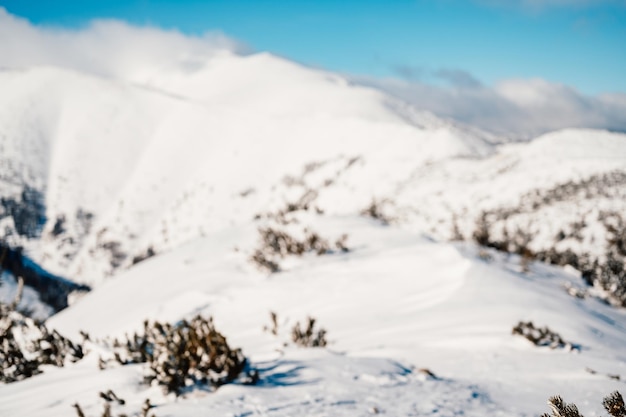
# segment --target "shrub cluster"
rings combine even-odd
[[[580,271],[583,278],[589,285],[597,287],[604,291],[607,301],[616,306],[626,307],[626,223],[621,216],[614,213],[602,213],[600,217],[606,220],[604,226],[610,235],[607,242],[607,250],[605,256],[593,259],[589,254],[579,254],[569,249],[559,250],[554,248],[534,251],[529,248],[531,237],[530,233],[518,228],[515,232],[509,232],[506,228],[501,239],[494,239],[490,231],[492,222],[494,218],[492,212],[482,212],[476,221],[475,229],[472,236],[475,242],[482,246],[493,248],[500,251],[521,255],[523,261],[535,260],[561,266],[569,265]],[[562,232],[560,239],[566,238]]]
[[[538,189],[523,195],[518,204],[510,207],[501,207],[484,211],[478,216],[472,237],[479,244],[510,253],[522,255],[524,261],[537,260],[559,265],[569,265],[579,270],[587,283],[601,289],[604,293],[603,297],[613,305],[626,307],[626,219],[621,211],[601,210],[597,213],[597,221],[602,224],[608,237],[605,243],[605,253],[600,257],[582,253],[576,253],[570,249],[558,250],[553,248],[533,251],[528,248],[533,238],[529,232],[518,228],[513,231],[507,230],[506,223],[515,216],[531,214],[542,208],[565,202],[576,202],[597,199],[623,200],[626,196],[626,171],[613,171],[607,173],[591,176],[584,179],[562,183],[548,189]],[[583,242],[584,229],[588,228],[587,219],[593,213],[589,212],[578,220],[570,223],[568,232],[562,230],[554,237],[554,245],[565,240]],[[490,232],[496,224],[505,225],[501,239],[494,239]]]
[[[577,406],[571,402],[571,404],[565,403],[563,399],[559,396],[556,396],[549,398],[548,403],[551,409],[551,414],[543,413],[540,417],[583,417],[579,412]],[[603,403],[602,404],[611,417],[626,417],[626,407],[621,394],[617,391],[616,391],[604,398]]]
[[[620,171],[613,171],[602,174],[594,175],[587,178],[576,181],[569,181],[544,190],[535,190],[523,196],[524,206],[533,209],[565,201],[570,201],[599,198],[614,198],[622,196],[624,191],[623,186],[626,182],[626,172]]]
[[[524,337],[536,346],[549,346],[551,349],[564,348],[571,350],[576,347],[571,343],[565,342],[559,334],[551,330],[547,326],[541,327],[535,327],[531,321],[527,322],[520,321],[512,330],[512,334]]]
[[[150,366],[145,377],[145,382],[150,383],[154,382],[164,387],[166,391],[181,394],[187,389],[196,385],[209,385],[215,388],[237,379],[247,366],[247,361],[240,349],[234,349],[229,346],[225,337],[216,330],[212,320],[198,316],[189,321],[184,320],[175,325],[165,323],[145,321],[142,334],[135,334],[122,343],[113,341],[114,359],[122,365],[133,363],[146,363]],[[250,372],[245,382],[252,383],[256,382],[257,377],[255,372]]]
[[[338,250],[345,252],[349,250],[346,245],[347,235],[343,235],[332,244],[327,240],[315,232],[305,229],[305,234],[303,239],[299,239],[290,234],[285,231],[271,227],[262,227],[258,229],[260,237],[260,245],[253,253],[250,260],[261,269],[272,273],[280,271],[279,260],[284,258],[290,255],[301,256],[306,253],[311,252],[321,255],[333,253],[333,247]]]
[[[64,366],[66,360],[77,361],[83,357],[82,346],[74,343],[60,335],[56,330],[51,331],[42,323],[27,317],[14,310],[20,299],[24,281],[20,280],[17,297],[11,305],[0,304],[0,382],[9,383],[25,379],[42,372],[40,366],[45,365]]]

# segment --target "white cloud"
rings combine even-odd
[[[53,65],[106,76],[133,79],[145,72],[164,67],[177,67],[184,70],[192,70],[217,51],[226,49],[235,52],[245,52],[245,46],[217,32],[208,33],[201,36],[189,36],[173,30],[133,26],[123,22],[114,20],[97,20],[90,23],[87,27],[75,30],[33,26],[27,21],[9,14],[0,6],[0,66],[13,68],[37,65]]]
[[[493,86],[482,85],[473,75],[458,69],[440,69],[436,70],[399,65],[395,71],[405,79],[357,79],[358,82],[380,88],[413,104],[417,107],[498,133],[528,136],[559,128],[574,127],[605,128],[626,131],[626,94],[615,93],[596,96],[585,95],[567,86],[538,79],[524,80],[504,80]],[[219,33],[211,33],[200,36],[188,36],[176,31],[134,26],[118,21],[94,21],[84,28],[74,30],[34,26],[27,21],[9,14],[0,7],[0,67],[26,67],[36,65],[53,65],[104,76],[134,81],[146,79],[152,71],[171,68],[183,71],[192,71],[201,66],[218,51],[228,50],[237,53],[247,52],[245,46]],[[444,81],[446,87],[432,85],[422,80]]]
[[[626,94],[617,93],[594,96],[585,95],[570,87],[540,79],[515,79],[502,81],[493,86],[462,83],[448,87],[440,87],[412,80],[359,78],[355,82],[379,88],[412,104],[418,108],[425,110],[491,131],[512,136],[527,137],[558,129],[573,127],[584,127],[626,131]]]

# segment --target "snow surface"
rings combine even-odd
[[[580,279],[558,268],[533,263],[528,273],[521,273],[519,258],[495,254],[490,262],[479,258],[476,246],[437,243],[418,235],[359,218],[318,218],[315,227],[321,232],[348,232],[353,252],[319,257],[312,255],[293,261],[287,271],[269,276],[257,272],[247,264],[244,251],[232,249],[243,242],[253,244],[257,233],[251,228],[226,229],[212,237],[189,243],[169,253],[151,259],[107,281],[71,307],[52,317],[48,323],[65,335],[77,337],[80,329],[88,329],[92,337],[120,335],[141,328],[144,317],[173,321],[200,313],[215,317],[216,325],[235,347],[239,345],[261,372],[262,385],[222,387],[215,394],[197,392],[184,399],[165,398],[157,389],[140,386],[141,366],[98,371],[95,351],[82,362],[46,372],[27,381],[0,387],[2,415],[67,415],[70,404],[77,401],[95,411],[100,408],[96,392],[110,388],[134,405],[149,396],[157,406],[156,415],[369,415],[374,408],[389,415],[536,415],[543,410],[546,397],[558,393],[578,403],[583,413],[590,415],[598,411],[598,399],[612,390],[623,389],[623,382],[609,380],[603,373],[626,374],[626,313],[592,299],[579,300],[568,295],[562,285],[567,282],[580,285]],[[550,350],[511,335],[511,327],[522,319],[557,330],[565,340],[580,345],[580,351]],[[283,348],[291,326],[311,314],[329,333],[329,349]],[[279,336],[262,331],[270,322],[269,311],[278,313]],[[421,367],[431,370],[438,378],[428,378],[418,371]],[[585,368],[599,372],[592,376]]]
[[[24,181],[45,192],[49,231],[58,215],[64,215],[68,223],[68,235],[44,240],[31,249],[32,255],[49,269],[93,285],[114,272],[108,254],[100,248],[103,242],[119,242],[126,253],[137,254],[151,245],[165,249],[220,228],[225,223],[246,223],[256,212],[267,207],[267,189],[281,181],[281,177],[299,172],[304,164],[367,155],[367,173],[360,174],[358,187],[363,201],[385,192],[423,162],[459,155],[472,156],[492,153],[497,137],[472,129],[463,129],[403,106],[373,89],[352,86],[339,76],[308,69],[264,53],[245,57],[223,53],[192,74],[165,73],[160,77],[150,76],[142,86],[101,79],[51,67],[0,72],[0,145],[3,149],[0,165],[6,173],[21,173]],[[96,220],[84,234],[82,226],[72,222],[78,209],[94,214]],[[250,198],[229,203],[243,190],[257,190]],[[10,182],[0,185],[9,194]]]
[[[0,415],[67,416],[74,402],[80,402],[88,416],[101,414],[98,392],[112,389],[127,402],[126,412],[138,411],[144,399],[150,397],[157,416],[419,415],[530,416],[546,411],[545,400],[556,393],[577,404],[585,415],[599,415],[601,398],[615,389],[623,391],[626,374],[626,313],[592,298],[578,299],[567,294],[563,285],[583,286],[576,271],[536,264],[523,273],[520,258],[482,250],[470,244],[447,243],[454,216],[467,236],[481,210],[518,205],[527,193],[610,173],[626,171],[626,135],[601,131],[573,130],[554,132],[525,143],[517,143],[416,110],[373,89],[354,86],[338,75],[309,69],[268,54],[242,56],[223,51],[188,71],[151,70],[131,83],[47,67],[0,71],[0,196],[18,197],[24,183],[45,193],[47,222],[40,238],[7,237],[24,246],[31,257],[55,273],[96,287],[47,322],[62,334],[79,340],[80,329],[95,336],[121,336],[140,327],[146,317],[173,322],[200,313],[212,317],[231,345],[241,347],[262,376],[259,386],[227,385],[213,393],[197,390],[180,399],[163,395],[158,388],[141,385],[142,366],[128,366],[99,371],[97,348],[79,362],[0,388]],[[258,239],[257,227],[270,222],[262,216],[305,197],[319,212],[295,213],[291,230],[308,227],[331,240],[347,233],[350,252],[281,260],[282,272],[266,276],[248,261]],[[587,226],[582,242],[565,242],[584,252],[603,254],[606,235],[597,218],[600,210],[626,212],[626,191],[620,183],[609,186],[609,194],[553,202],[511,216],[511,225],[532,226],[536,247],[553,245],[556,234],[584,216]],[[546,325],[580,348],[574,351],[537,348],[510,331],[522,319]],[[311,315],[328,331],[328,349],[300,349],[287,345],[290,327]],[[394,221],[390,227],[358,215],[374,198],[384,201]],[[270,310],[279,314],[279,336],[262,331],[270,322]],[[131,258],[153,248],[157,255],[134,266]],[[59,216],[65,217],[62,233],[53,233]],[[3,218],[0,227],[11,229],[11,218]],[[621,375],[622,382],[607,378],[607,374]],[[435,379],[420,371],[423,367],[435,373]]]

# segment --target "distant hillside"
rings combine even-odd
[[[304,165],[359,157],[368,176],[377,180],[352,182],[363,205],[371,196],[390,191],[416,167],[452,156],[479,156],[489,154],[501,139],[472,128],[465,128],[418,111],[370,89],[352,86],[337,75],[308,69],[264,53],[246,57],[224,54],[210,60],[205,67],[189,75],[169,72],[145,81],[145,85],[131,85],[120,81],[100,79],[50,67],[0,72],[0,85],[4,93],[0,99],[0,191],[4,199],[23,203],[27,210],[42,215],[25,234],[21,222],[12,222],[11,212],[4,207],[2,234],[14,245],[25,246],[32,257],[51,270],[82,282],[97,283],[152,247],[165,250],[230,223],[248,222],[256,212],[265,209],[271,190],[285,175],[298,175]],[[28,194],[39,197],[26,201]]]

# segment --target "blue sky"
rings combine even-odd
[[[537,77],[571,86],[586,94],[609,92],[626,92],[626,2],[622,0],[414,0],[410,1],[346,0],[289,1],[249,0],[220,0],[208,1],[186,0],[88,1],[0,0],[0,4],[12,14],[23,17],[37,25],[79,27],[96,18],[115,18],[138,24],[177,29],[191,35],[217,29],[257,50],[269,51],[306,64],[343,72],[380,77],[397,77],[435,84],[471,85],[477,83],[492,84],[503,79]]]

